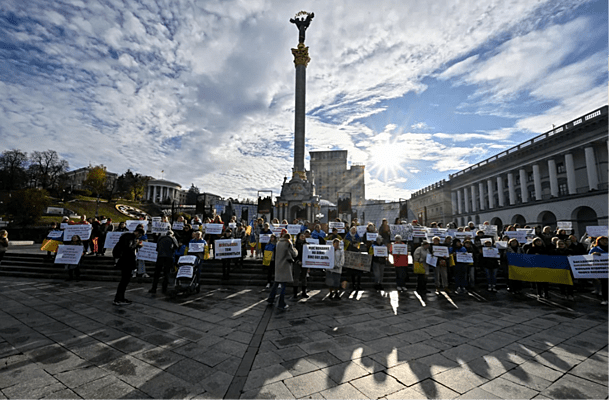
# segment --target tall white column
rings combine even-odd
[[[494,193],[493,182],[491,178],[487,179],[487,189],[489,204],[489,209],[491,209],[495,208],[494,199]]]
[[[479,202],[480,211],[486,210],[485,209],[484,188],[484,184],[483,182],[479,182],[478,186]]]
[[[456,213],[457,207],[457,195],[455,191],[451,191],[451,198],[452,214]]]
[[[476,213],[477,209],[476,188],[475,186],[476,185],[471,185],[470,189],[471,191],[471,211]]]
[[[549,175],[551,196],[554,197],[558,197],[558,186],[557,177],[556,164],[554,159],[549,159],[548,162]]]
[[[516,195],[515,188],[514,175],[511,171],[507,174],[508,180],[508,186],[509,204],[513,206],[516,202]]]
[[[464,211],[465,213],[469,213],[469,194],[467,188],[463,188],[464,200]]]
[[[598,186],[599,182],[594,151],[594,147],[585,147],[585,153],[586,169],[587,173],[589,190],[598,190]]]
[[[463,210],[462,205],[462,189],[458,189],[457,192],[457,204],[458,214],[462,214]]]
[[[524,168],[520,168],[519,172],[520,182],[521,197],[522,203],[526,203],[529,201],[528,197],[527,180],[527,176],[526,172]]]
[[[577,185],[575,175],[575,170],[573,157],[572,153],[566,153],[565,156],[565,166],[567,177],[567,181],[568,193],[571,195],[577,193]]]
[[[534,185],[535,193],[535,198],[538,202],[542,200],[542,188],[541,183],[540,168],[538,164],[533,164],[532,168],[533,170]]]
[[[498,206],[500,207],[504,207],[505,203],[504,188],[503,181],[503,177],[498,175],[497,179],[498,195]]]
[[[156,203],[157,201],[157,187],[155,184],[153,187],[153,203]]]

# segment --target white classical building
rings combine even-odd
[[[175,200],[180,204],[185,203],[187,192],[182,190],[180,185],[177,183],[165,180],[150,180],[148,183],[146,195],[146,199],[155,203],[160,204],[167,201],[171,202]]]
[[[492,224],[501,226],[514,223],[534,225],[546,225],[555,226],[557,221],[572,221],[576,234],[583,234],[586,225],[607,225],[608,203],[607,191],[608,173],[608,106],[594,111],[469,167],[450,176],[452,219],[462,226],[471,220],[478,224],[488,219]]]

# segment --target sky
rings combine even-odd
[[[77,0],[3,0],[0,4],[0,151],[17,148],[25,152],[55,150],[70,163],[70,169],[102,164],[118,175],[130,170],[180,183],[185,190],[193,184],[202,191],[235,198],[254,198],[259,190],[271,190],[279,196],[284,176],[292,176],[293,154],[295,70],[291,51],[298,43],[298,29],[288,20],[301,10],[316,13],[305,35],[311,61],[306,70],[306,167],[310,150],[348,150],[348,163],[366,165],[366,198],[396,200],[515,145],[607,104],[608,15],[607,1],[562,0],[414,1],[297,1]]]

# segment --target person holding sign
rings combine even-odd
[[[275,253],[277,242],[275,235],[271,234],[269,243],[268,241],[265,246],[263,254],[263,266],[266,267],[267,273],[267,283],[265,289],[268,290],[271,288],[272,281],[272,275],[275,269]]]
[[[281,285],[281,289],[279,297],[278,309],[282,310],[286,310],[289,308],[285,301],[285,293],[286,285],[293,282],[292,273],[292,264],[297,255],[297,253],[291,242],[291,236],[287,233],[285,233],[278,242],[275,254],[275,280],[268,298],[266,300],[269,305],[273,305],[274,303],[278,287]]]
[[[332,243],[334,250],[334,268],[326,270],[326,279],[325,284],[329,287],[330,293],[329,300],[340,300],[340,281],[342,270],[344,263],[344,252],[340,248],[340,244],[341,240],[337,238],[332,241]]]
[[[596,240],[594,247],[590,249],[589,254],[595,255],[599,255],[608,253],[608,238],[605,236],[599,236]],[[608,279],[604,278],[605,279],[599,279],[600,282],[602,299],[601,305],[608,305]]]
[[[381,236],[377,236],[376,241],[372,245],[369,253],[373,255],[372,260],[372,270],[374,278],[374,284],[375,290],[384,290],[382,283],[383,283],[384,272],[388,257],[387,247],[383,243],[383,239]]]
[[[440,237],[435,236],[432,239],[431,254],[438,259],[435,267],[435,280],[436,294],[439,294],[440,290],[443,286],[445,293],[450,293],[448,280],[448,247],[440,245]]]
[[[148,292],[155,295],[161,273],[163,274],[162,293],[166,293],[168,285],[170,268],[173,266],[173,256],[175,251],[178,247],[178,243],[174,236],[172,230],[167,230],[165,234],[160,237],[156,246],[157,258],[152,287]]]
[[[430,253],[429,250],[430,246],[429,241],[423,240],[420,246],[414,251],[413,256],[413,269],[415,274],[417,274],[417,287],[416,291],[420,296],[424,296],[427,292],[426,287],[427,282],[428,266],[426,262],[427,257]]]
[[[454,275],[456,286],[456,294],[467,294],[467,281],[468,263],[463,262],[458,259],[457,254],[460,253],[467,253],[467,249],[461,243],[460,239],[454,239],[452,245],[450,249],[451,256],[455,258]]]
[[[205,259],[205,255],[207,243],[204,239],[201,231],[194,231],[193,234],[193,238],[188,243],[188,254],[197,256],[199,258],[199,262],[202,263]],[[198,281],[200,281],[201,268],[197,268]],[[224,265],[223,268],[224,271]]]
[[[395,235],[394,242],[391,246],[391,250],[393,257],[396,276],[396,289],[400,292],[406,291],[406,282],[408,279],[408,274],[407,270],[408,264],[408,245],[402,241],[402,237],[399,235]]]
[[[143,230],[138,228],[133,233],[129,232],[122,235],[113,250],[113,256],[117,261],[116,266],[121,272],[121,280],[119,283],[113,304],[117,306],[127,305],[133,303],[125,298],[125,292],[131,278],[131,273],[136,267],[136,253],[138,249],[142,247],[142,242],[138,239],[145,234]]]
[[[525,253],[527,254],[548,255],[548,250],[545,246],[542,238],[537,237],[533,239],[530,247],[526,248]],[[537,294],[538,298],[544,298],[549,299],[549,282],[536,282]]]
[[[492,240],[486,240],[482,248],[482,252],[481,267],[484,268],[487,278],[487,283],[488,285],[487,290],[490,292],[497,292],[496,285],[496,280],[497,272],[499,265],[499,258],[491,257],[490,256],[492,252],[484,249],[494,249]]]
[[[80,280],[80,260],[77,264],[65,264],[65,268],[68,272],[68,277],[65,281],[70,281],[75,278],[77,281]],[[71,237],[71,241],[66,244],[70,245],[74,245],[83,246],[83,242],[77,234]],[[83,247],[83,257],[86,252]]]
[[[518,240],[513,238],[508,241],[508,245],[506,251],[506,258],[508,254],[524,254],[522,247],[520,247]],[[519,294],[521,290],[521,281],[508,279],[508,291],[515,294]],[[509,272],[508,275],[509,278]]]
[[[299,282],[302,289],[302,298],[307,298],[311,297],[307,293],[307,276],[308,268],[302,268],[302,257],[303,247],[306,243],[306,239],[305,234],[301,232],[298,235],[297,239],[295,243],[295,247],[297,252],[298,253],[293,266],[293,275],[294,279],[293,288],[293,298],[295,301],[298,297],[299,291],[298,292]]]

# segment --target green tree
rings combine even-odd
[[[26,151],[25,153],[17,149],[3,151],[0,157],[0,176],[2,189],[7,190],[17,190],[23,188],[27,180],[27,176],[26,171],[28,160]]]
[[[98,217],[98,211],[99,207],[100,197],[107,189],[107,176],[106,169],[101,166],[95,166],[90,169],[87,176],[83,182],[83,185],[91,189],[96,197],[96,207],[95,216]]]
[[[50,205],[50,200],[47,191],[45,190],[33,188],[29,188],[16,191],[12,193],[8,202],[6,210],[9,216],[16,225],[21,226],[29,225],[38,222],[48,206]]]
[[[137,200],[143,198],[145,194],[148,182],[152,177],[140,175],[139,173],[135,174],[130,170],[128,169],[125,173],[120,176],[117,181],[118,191],[122,196],[130,200]]]

